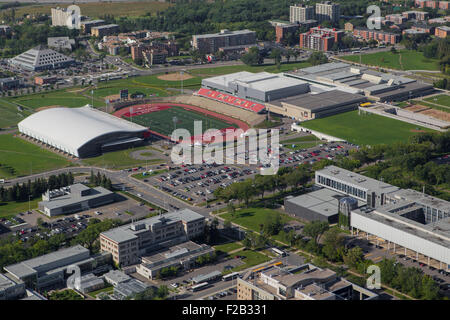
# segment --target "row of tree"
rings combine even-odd
[[[42,178],[35,179],[33,183],[29,179],[27,183],[18,184],[18,183],[9,188],[0,187],[0,202],[21,201],[28,201],[30,196],[32,198],[36,198],[40,196],[48,190],[58,189],[69,185],[73,184],[74,178],[71,172],[67,173],[63,173],[56,175],[51,175],[48,179]]]
[[[94,174],[92,170],[89,178],[89,184],[96,186],[100,186],[105,188],[109,190],[113,190],[112,182],[110,178],[106,177],[106,175],[99,172],[97,172],[97,175]]]

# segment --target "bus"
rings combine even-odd
[[[287,255],[286,254],[285,252],[274,247],[273,246],[272,251],[279,256],[283,257]]]
[[[192,286],[191,288],[193,292],[199,291],[204,289],[208,287],[209,285],[209,283],[207,282],[202,282],[202,283]]]
[[[235,272],[228,274],[222,277],[223,282],[224,281],[227,281],[236,279],[239,275],[239,273],[238,272]]]

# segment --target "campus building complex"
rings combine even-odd
[[[334,166],[329,166],[315,172],[316,185],[332,190],[343,195],[347,195],[359,202],[353,206],[347,207],[347,211],[340,209],[338,210],[348,216],[349,226],[354,234],[364,234],[366,238],[381,243],[387,243],[387,247],[395,252],[410,256],[416,260],[420,260],[439,269],[450,269],[450,202],[408,189],[401,189],[395,186]],[[295,208],[301,214],[303,208]],[[302,203],[298,205],[305,207],[309,204]],[[327,198],[319,197],[324,203]]]
[[[290,267],[277,267],[273,266],[265,269],[259,272],[250,279],[245,280],[239,278],[237,281],[237,300],[373,300],[378,299],[378,295],[345,279],[338,277],[336,273],[329,269],[322,269],[310,264]]]
[[[107,24],[109,25],[105,25],[95,26],[91,27],[91,35],[96,37],[101,38],[105,36],[111,35],[115,34],[119,32],[119,26],[115,24]]]
[[[335,23],[339,22],[340,16],[340,5],[338,4],[333,3],[329,1],[326,1],[322,3],[316,3],[315,12],[315,19],[320,23],[326,20],[330,20],[331,22]]]
[[[221,48],[245,45],[256,45],[256,32],[250,30],[246,30],[230,31],[226,29],[222,29],[219,33],[212,34],[194,35],[192,37],[192,43],[193,48],[197,49],[203,54],[214,54]]]
[[[184,242],[203,234],[204,230],[205,218],[201,215],[188,209],[181,210],[157,216],[136,222],[107,231],[100,234],[100,243],[102,252],[111,252],[114,262],[122,266],[126,266],[139,263],[142,257],[159,249]]]

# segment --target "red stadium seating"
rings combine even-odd
[[[265,106],[261,104],[233,96],[209,89],[202,88],[195,94],[217,101],[222,102],[227,104],[245,109],[257,113],[259,113],[265,110]]]

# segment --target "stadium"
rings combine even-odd
[[[149,102],[123,107],[115,112],[114,116],[125,119],[129,121],[149,128],[149,132],[158,137],[170,140],[172,132],[178,128],[182,128],[186,129],[190,132],[192,140],[200,139],[207,140],[205,136],[195,136],[194,127],[194,121],[202,121],[202,134],[209,129],[219,129],[222,133],[226,130],[233,130],[240,128],[245,131],[249,128],[248,124],[241,120],[195,106],[186,104],[169,102]]]
[[[18,125],[19,131],[24,135],[42,143],[57,149],[64,153],[79,158],[85,158],[99,155],[105,152],[140,145],[150,134],[147,128],[92,108],[88,105],[80,108],[52,108],[43,110],[33,114],[21,121]]]

